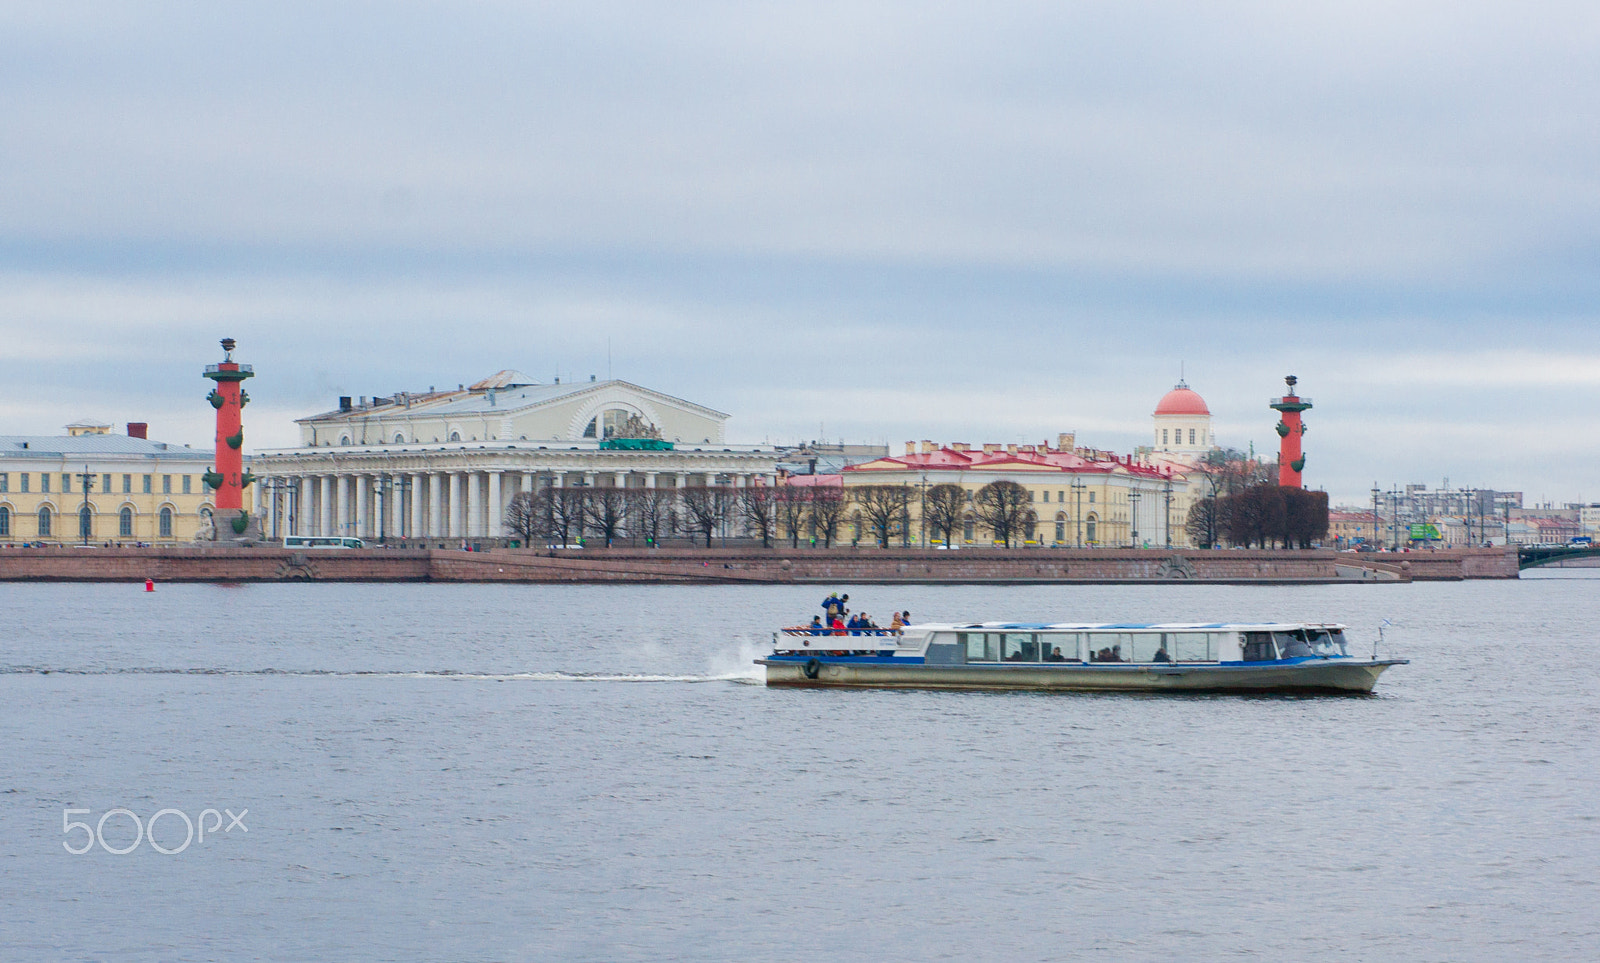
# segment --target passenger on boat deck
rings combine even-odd
[[[1062,662],[1066,661],[1059,646],[1055,646],[1046,661],[1057,662]]]
[[[860,636],[861,622],[859,616],[852,616],[845,626],[849,629],[852,636]]]
[[[825,633],[825,628],[819,616],[814,616],[808,628],[811,635],[821,635]]]
[[[895,634],[899,634],[905,623],[900,612],[895,612],[892,619],[890,629]]]
[[[834,614],[830,622],[830,626],[835,636],[842,636],[846,634],[846,628],[845,624],[838,614]]]
[[[1171,658],[1165,648],[1164,641],[1159,646],[1157,651],[1153,657],[1153,661],[1158,662],[1172,662]]]

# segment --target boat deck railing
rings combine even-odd
[[[823,626],[797,626],[780,629],[781,635],[795,637],[863,636],[868,637],[898,637],[902,635],[902,630],[889,628],[835,628]]]

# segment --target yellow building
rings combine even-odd
[[[192,541],[202,525],[209,525],[212,503],[203,475],[211,466],[212,451],[147,440],[143,424],[129,424],[129,435],[113,435],[108,425],[82,421],[68,426],[67,436],[0,436],[0,544],[156,543],[169,544]]]
[[[1185,525],[1193,498],[1186,476],[1172,468],[1074,445],[1073,435],[1062,434],[1057,446],[985,444],[976,448],[960,442],[941,447],[930,441],[907,442],[905,454],[846,467],[841,474],[845,496],[855,502],[850,490],[869,485],[902,486],[906,492],[905,530],[896,534],[891,544],[937,544],[921,514],[926,490],[941,484],[956,484],[968,494],[958,539],[966,545],[993,545],[996,536],[983,525],[971,499],[982,486],[1001,479],[1019,483],[1029,496],[1020,543],[1053,547],[1188,547]],[[845,537],[868,541],[870,525],[857,503],[847,508]]]

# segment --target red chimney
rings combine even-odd
[[[147,439],[148,435],[148,423],[127,423],[127,436],[131,438]]]

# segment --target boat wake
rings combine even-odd
[[[744,671],[732,671],[707,675],[548,671],[496,673],[442,670],[382,671],[378,670],[262,669],[235,669],[212,667],[171,668],[155,667],[97,668],[54,668],[38,666],[2,666],[0,675],[122,676],[135,675],[176,676],[217,676],[240,677],[265,676],[379,679],[453,679],[467,681],[508,681],[602,683],[702,683],[727,682],[751,684],[760,682],[760,678]]]

